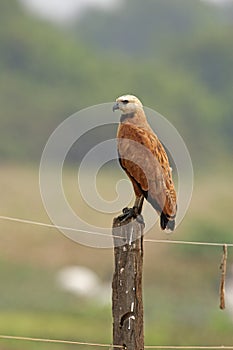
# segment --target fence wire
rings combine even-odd
[[[69,230],[72,231],[76,232],[80,232],[92,235],[103,236],[110,238],[118,238],[122,239],[122,237],[121,236],[113,235],[108,235],[100,232],[88,231],[81,229],[72,228],[68,227],[50,224],[31,220],[0,215],[0,220],[2,220],[20,223],[24,224],[33,225],[50,228],[55,229]],[[158,239],[160,240],[152,239],[146,239],[145,237],[144,242],[154,243],[173,244],[191,245],[204,246],[222,246],[226,245],[229,247],[233,247],[233,243],[217,242],[205,242],[195,241],[173,240],[165,239],[167,240]]]
[[[79,341],[64,340],[54,339],[38,338],[18,336],[4,335],[0,335],[0,339],[3,340],[28,341],[35,342],[60,344],[75,345],[94,347],[98,347],[107,348],[111,350],[115,348],[128,350],[121,345],[117,345],[100,343],[85,342]],[[55,229],[59,229],[68,230],[94,235],[105,236],[117,238],[121,238],[123,237],[112,235],[110,236],[103,233],[78,229],[50,224],[31,220],[12,217],[0,215],[0,220],[8,221],[30,225],[34,225],[44,227]],[[210,346],[206,345],[201,346],[199,345],[186,345],[182,346],[174,345],[145,345],[144,348],[146,349],[177,350],[190,350],[194,349],[203,350],[233,350],[233,345],[227,345],[229,346],[221,345],[214,345]],[[185,245],[208,246],[222,246],[233,247],[233,243],[215,242],[184,241],[182,240],[164,240],[148,239],[144,239],[144,242],[163,244],[180,244]]]
[[[93,347],[99,347],[111,349],[111,350],[115,348],[127,350],[126,348],[121,345],[106,344],[100,343],[85,342],[54,339],[36,338],[28,337],[16,336],[4,335],[0,335],[0,339],[5,340],[6,340],[29,341],[34,342],[53,343],[58,344],[79,345]],[[147,345],[149,346],[144,346],[145,349],[158,349],[167,350],[171,349],[178,350],[190,350],[194,349],[203,350],[233,350],[233,345],[227,346],[222,345],[214,346],[204,346],[194,345],[190,346],[190,345],[185,346],[167,345]]]

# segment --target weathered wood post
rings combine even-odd
[[[144,350],[144,335],[143,312],[142,285],[143,251],[143,232],[144,226],[143,222],[131,219],[128,221],[123,223],[116,217],[113,222],[113,235],[118,237],[113,237],[114,241],[115,270],[114,272],[112,286],[112,304],[113,326],[113,345],[122,345],[122,349],[133,350]],[[114,348],[114,350],[118,350],[120,348]]]

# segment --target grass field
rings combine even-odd
[[[10,222],[1,220],[0,243],[0,334],[97,342],[111,342],[111,303],[102,304],[95,300],[76,296],[61,289],[57,282],[57,273],[61,268],[71,265],[79,265],[88,267],[97,273],[103,283],[111,283],[113,264],[113,249],[94,249],[73,242],[54,229]],[[145,243],[144,282],[145,326],[145,344],[168,345],[232,345],[233,311],[228,305],[226,311],[220,311],[218,294],[220,277],[219,267],[222,253],[222,247],[198,247]],[[231,173],[220,170],[208,176],[199,174],[195,182],[193,197],[188,213],[182,223],[170,238],[216,242],[233,242],[232,230],[230,224],[233,204],[232,189],[230,191]],[[1,166],[0,176],[1,190],[0,215],[5,215],[50,223],[41,201],[38,182],[38,167],[27,165],[5,165]],[[0,340],[0,350],[23,349],[67,349],[71,346]],[[75,174],[72,168],[64,173],[65,178],[64,182],[68,197],[73,206],[83,208],[82,213],[87,219],[90,214],[79,196],[72,188]],[[115,196],[114,183],[116,175],[107,171],[100,176],[99,184],[102,195],[109,199]],[[233,284],[233,277],[230,273],[233,261],[231,248],[229,248],[228,273],[227,287]],[[156,228],[151,231],[147,237],[154,238],[166,238],[167,236]],[[92,215],[92,221],[101,224],[102,218]],[[110,214],[104,225],[111,223],[112,218]],[[81,346],[76,349],[89,349]]]

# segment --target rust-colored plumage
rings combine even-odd
[[[117,135],[118,141],[118,146],[119,160],[122,167],[125,171],[132,182],[136,198],[134,208],[136,215],[141,213],[144,197],[148,200],[153,207],[160,215],[160,223],[162,230],[167,229],[174,230],[177,206],[176,193],[172,178],[171,170],[166,152],[163,146],[147,122],[143,107],[141,103],[135,96],[130,95],[126,95],[118,98],[112,110],[120,109],[122,113]]]

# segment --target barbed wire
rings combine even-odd
[[[2,220],[20,223],[25,224],[40,226],[54,229],[69,230],[71,231],[84,233],[92,235],[103,236],[110,239],[115,238],[123,239],[122,238],[121,236],[114,235],[110,235],[99,232],[89,231],[86,230],[73,228],[51,224],[35,221],[27,219],[23,219],[19,218],[0,215],[0,220]],[[226,245],[229,247],[233,247],[233,243],[217,242],[211,242],[189,241],[180,240],[158,239],[147,239],[147,238],[143,241],[149,243],[171,244],[193,245],[204,246],[222,246]]]
[[[54,339],[38,338],[28,337],[18,336],[4,335],[0,335],[0,339],[5,340],[29,341],[37,342],[52,343],[60,344],[79,345],[93,347],[91,346],[109,348],[109,350],[115,348],[121,349],[125,349],[122,345],[118,345],[99,343],[86,342],[76,341],[64,340]],[[189,345],[185,346],[167,345],[147,345],[149,346],[144,346],[145,349],[162,349],[167,350],[171,349],[184,350],[200,349],[201,350],[233,350],[233,345],[227,346],[222,345],[210,346]]]

